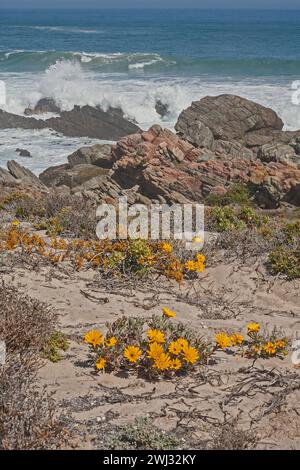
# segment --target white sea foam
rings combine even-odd
[[[40,31],[44,31],[70,33],[74,33],[93,34],[99,34],[103,33],[103,31],[96,29],[86,29],[77,27],[59,26],[28,26],[28,28],[33,29],[39,30]]]

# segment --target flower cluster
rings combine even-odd
[[[183,262],[174,252],[173,246],[169,243],[156,241],[140,240],[91,240],[75,239],[69,240],[57,237],[43,238],[36,234],[31,234],[27,231],[22,229],[18,221],[13,221],[9,229],[1,233],[0,240],[0,250],[13,250],[20,248],[28,253],[34,253],[42,256],[53,264],[57,264],[64,260],[70,261],[77,270],[91,267],[106,273],[123,273],[128,274],[132,273],[144,275],[153,273],[165,276],[176,281],[181,282],[188,273],[192,271],[199,273],[203,272],[205,268],[205,256],[198,253],[194,259]]]
[[[124,368],[134,368],[152,377],[162,375],[171,376],[178,373],[185,373],[199,365],[206,363],[212,351],[201,338],[196,336],[181,323],[175,325],[169,320],[176,316],[175,312],[167,308],[163,308],[163,316],[153,316],[148,320],[124,317],[109,325],[107,334],[105,336],[98,330],[88,331],[83,340],[90,345],[91,351],[95,356],[94,362],[96,369],[114,370]]]
[[[274,356],[282,357],[288,354],[287,349],[289,343],[288,339],[284,337],[275,329],[269,334],[266,332],[261,332],[261,324],[254,322],[247,324],[247,333],[246,337],[241,334],[236,332],[229,334],[222,332],[215,335],[216,349],[228,349],[232,347],[238,346],[243,354],[248,357],[255,358],[263,357],[262,358],[276,357]]]

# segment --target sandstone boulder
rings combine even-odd
[[[228,141],[243,139],[246,134],[251,131],[267,129],[282,130],[283,126],[283,122],[274,111],[250,100],[238,96],[226,94],[214,97],[208,96],[198,101],[193,102],[188,108],[181,113],[176,124],[175,129],[183,139],[191,139],[192,130],[198,122],[210,129],[215,139],[227,140]]]
[[[69,156],[68,157],[68,161],[71,168],[77,165],[82,164],[86,164],[95,165],[104,168],[111,168],[113,164],[113,160],[111,158],[111,145],[107,144],[98,144],[88,147],[83,147],[79,149]]]
[[[63,185],[73,188],[77,186],[81,185],[87,181],[95,177],[101,177],[107,174],[108,170],[98,167],[94,165],[84,164],[77,165],[72,168],[67,164],[48,168],[43,172],[39,176],[40,180],[48,187],[60,186]]]

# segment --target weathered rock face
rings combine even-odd
[[[259,104],[241,97],[233,95],[222,95],[215,97],[208,96],[194,103],[181,113],[176,124],[175,128],[181,137],[188,140],[191,139],[191,127],[197,129],[196,123],[202,125],[210,129],[215,139],[225,140],[229,141],[242,139],[248,132],[266,129],[282,130],[283,126],[283,122],[274,111]]]
[[[261,147],[258,152],[258,158],[265,162],[277,162],[284,163],[293,164],[297,165],[298,162],[300,166],[300,157],[296,157],[295,150],[291,146],[284,144],[278,144],[266,144]]]
[[[41,98],[37,103],[33,109],[29,108],[25,108],[24,114],[28,116],[34,114],[38,114],[53,113],[58,114],[60,113],[60,109],[59,107],[52,98]]]
[[[52,118],[45,121],[47,126],[67,136],[75,137],[80,136],[84,136],[92,138],[96,138],[106,140],[117,140],[126,135],[137,132],[140,132],[140,127],[124,118],[123,112],[119,109],[111,108],[105,112],[99,108],[94,108],[90,106],[82,106],[84,107],[75,106],[72,111],[61,112],[60,117]]]
[[[74,167],[75,165],[84,164],[89,164],[98,166],[104,168],[111,168],[113,164],[113,160],[111,156],[111,145],[107,144],[98,144],[88,147],[83,147],[79,149],[69,156],[68,155],[68,160],[70,167]]]
[[[98,167],[94,165],[86,164],[79,164],[72,168],[68,165],[61,165],[49,168],[40,174],[39,178],[46,186],[50,187],[59,186],[63,185],[72,188],[81,185],[95,177],[101,177],[107,174],[108,170]]]
[[[4,169],[0,168],[0,183],[4,185],[11,186],[18,186],[20,185],[42,189],[46,189],[46,188],[36,175],[35,175],[28,169],[20,165],[16,162],[12,160],[7,162],[8,171]]]
[[[104,140],[117,140],[126,135],[133,133],[140,132],[140,128],[135,124],[127,120],[120,109],[111,108],[105,112],[99,108],[94,108],[90,106],[80,107],[76,105],[72,111],[61,112],[60,116],[44,120],[16,115],[0,110],[0,128],[4,129],[9,128],[36,129],[50,128],[67,136],[76,137],[85,137],[96,138]]]
[[[129,188],[135,185],[139,185],[139,192],[145,197],[171,203],[173,202],[202,201],[204,197],[212,193],[224,194],[233,182],[242,182],[250,186],[258,203],[264,208],[276,208],[283,201],[294,203],[298,200],[298,187],[300,183],[300,169],[285,162],[274,162],[264,163],[247,150],[243,156],[237,155],[242,147],[236,146],[231,147],[228,143],[222,144],[220,149],[214,153],[205,149],[197,149],[187,142],[167,130],[163,130],[158,126],[154,126],[148,131],[141,134],[128,136],[120,140],[112,150],[113,157],[116,161],[113,167],[112,178],[116,180],[120,186]],[[225,154],[225,149],[231,150],[232,154]]]

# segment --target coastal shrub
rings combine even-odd
[[[64,260],[69,261],[78,270],[86,268],[94,268],[106,275],[114,276],[118,274],[135,275],[143,276],[153,274],[162,275],[180,282],[192,273],[202,273],[205,268],[205,257],[199,253],[195,254],[191,259],[179,259],[175,253],[171,243],[136,239],[118,240],[94,240],[55,238],[47,239],[21,228],[18,221],[13,221],[10,227],[0,234],[0,250],[14,250],[18,249],[28,254],[34,254],[42,257],[53,264],[58,264]]]
[[[22,450],[55,449],[67,446],[67,441],[70,437],[66,418],[61,411],[58,410],[51,394],[47,394],[46,391],[38,387],[35,375],[35,370],[29,362],[24,363],[18,354],[12,354],[8,353],[5,366],[0,366],[0,450]]]
[[[131,424],[119,427],[118,431],[107,438],[105,444],[108,449],[119,450],[165,450],[180,449],[180,442],[169,432],[162,431],[155,426],[153,424],[149,418],[139,417]]]
[[[142,318],[131,318],[124,316],[113,322],[106,325],[108,331],[105,335],[99,330],[92,330],[87,332],[84,337],[84,342],[89,345],[91,358],[97,371],[104,370],[108,372],[124,370],[131,371],[148,377],[155,381],[160,377],[171,378],[179,374],[190,374],[200,366],[207,365],[211,356],[219,350],[254,359],[275,357],[282,358],[286,355],[289,344],[288,339],[275,329],[270,333],[261,330],[261,325],[253,322],[248,324],[246,336],[237,331],[216,333],[214,344],[191,330],[185,324],[171,321],[177,314],[168,308],[164,307],[162,316],[154,315],[148,319]]]
[[[285,275],[290,279],[295,279],[300,278],[300,221],[298,220],[292,222],[284,223],[280,232],[277,236],[277,243],[274,249],[269,254],[269,264],[271,271],[275,274],[281,274]]]
[[[20,293],[16,288],[2,283],[0,286],[0,339],[5,341],[8,352],[21,354],[28,354],[34,352],[36,355],[40,353],[53,332],[57,321],[57,316],[55,312],[45,304]]]
[[[252,207],[244,206],[240,208],[236,208],[231,206],[224,206],[220,207],[216,206],[211,209],[208,214],[208,218],[207,223],[210,229],[214,231],[221,232],[241,230],[249,227],[258,228],[268,223],[268,218],[259,216],[256,212]]]
[[[205,204],[212,206],[224,206],[233,205],[248,206],[248,207],[252,205],[252,201],[251,196],[249,189],[246,184],[240,183],[236,183],[232,185],[224,195],[210,194],[205,200]]]
[[[78,196],[62,193],[54,193],[50,192],[45,194],[38,193],[29,195],[22,192],[11,192],[0,200],[0,207],[4,208],[10,214],[21,221],[26,221],[32,223],[37,230],[46,230],[50,236],[56,236],[65,233],[72,237],[82,237],[86,239],[91,239],[95,238],[95,226],[96,208],[92,201]]]
[[[57,317],[55,313],[43,303],[37,301],[21,293],[14,287],[1,283],[0,288],[0,340],[5,342],[6,348],[6,356],[4,365],[0,365],[0,450],[54,449],[67,445],[67,430],[66,419],[57,408],[52,396],[39,387],[36,377],[37,371],[42,363],[41,354],[45,345],[51,337],[56,325]]]
[[[62,351],[66,352],[69,348],[69,343],[65,334],[59,331],[54,331],[43,347],[43,356],[52,362],[58,362],[62,359],[61,352]]]

